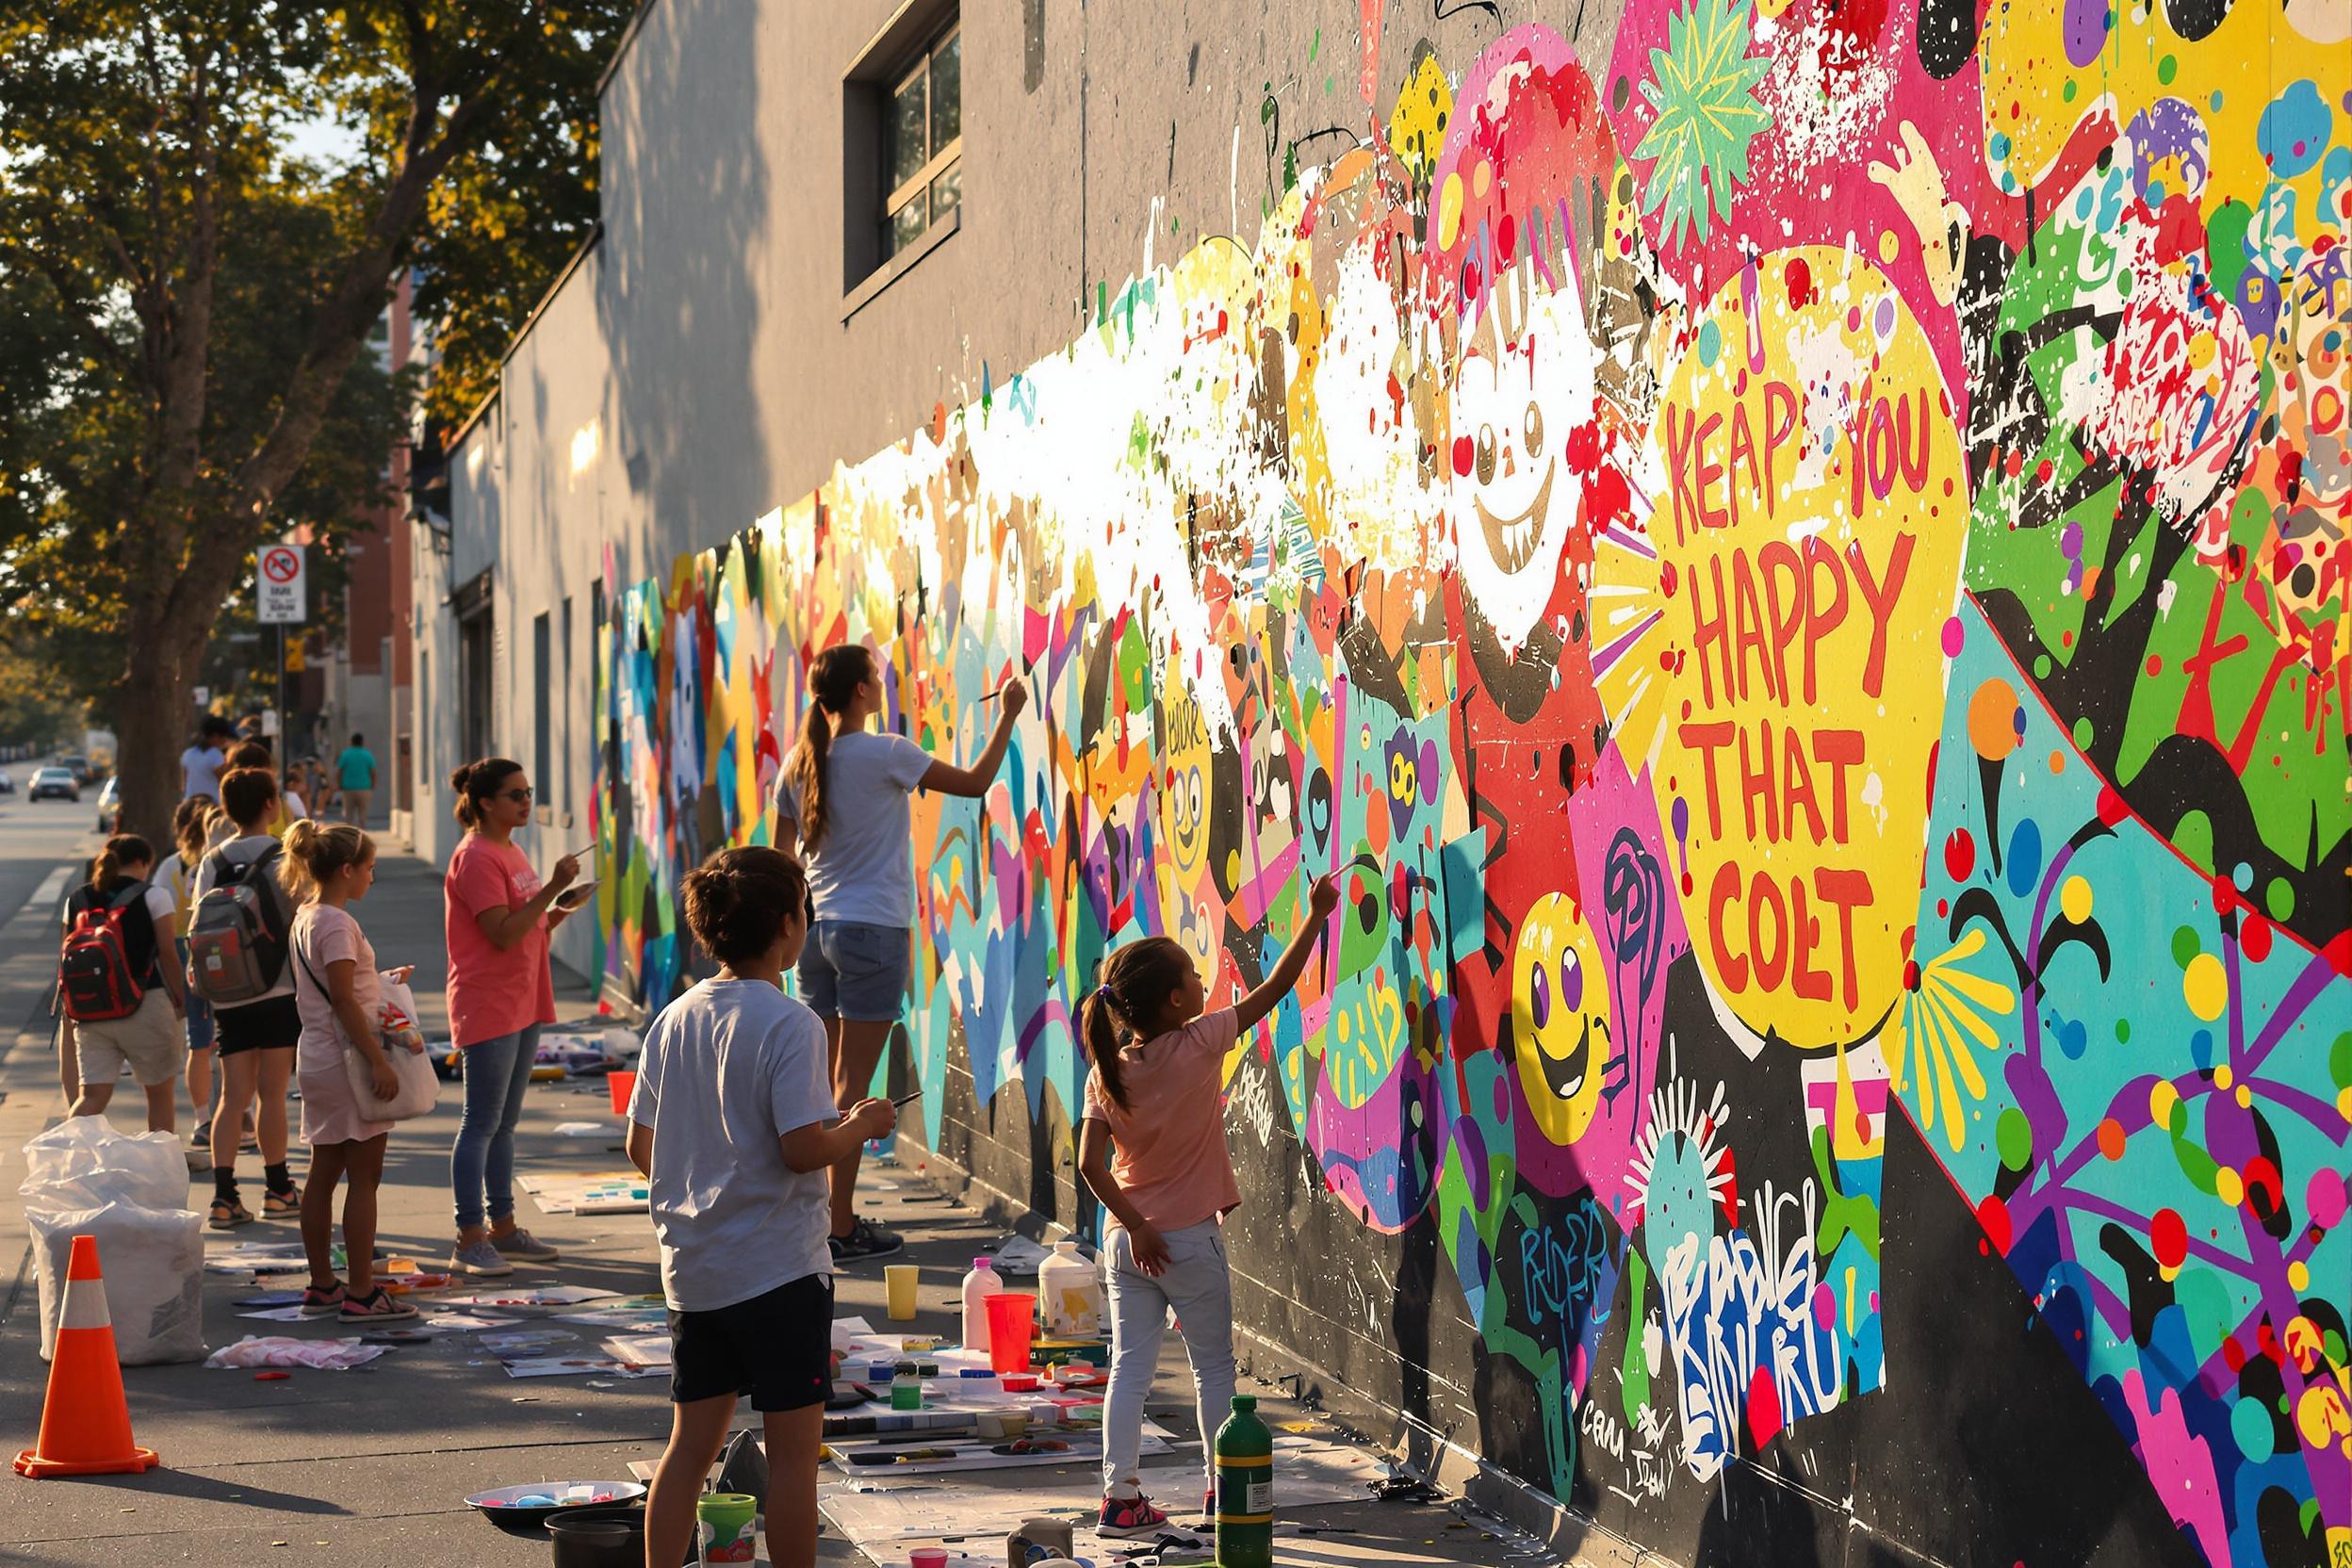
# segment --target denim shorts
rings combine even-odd
[[[911,972],[911,934],[906,928],[819,919],[811,927],[796,968],[802,1000],[821,1017],[858,1021],[896,1021],[902,1015]]]

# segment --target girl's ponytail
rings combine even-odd
[[[132,864],[153,864],[153,849],[143,838],[130,834],[117,834],[108,838],[91,863],[89,886],[103,892],[121,874],[123,867]]]
[[[1122,1034],[1107,987],[1093,991],[1084,1002],[1081,1012],[1082,1033],[1093,1071],[1101,1078],[1106,1097],[1122,1111],[1127,1109],[1119,1054]]]
[[[1165,1015],[1169,1000],[1193,972],[1193,960],[1182,945],[1168,937],[1150,937],[1118,949],[1102,963],[1099,988],[1085,1000],[1080,1012],[1081,1033],[1094,1071],[1101,1076],[1107,1098],[1121,1110],[1127,1110],[1119,1052],[1127,1037],[1141,1036]]]
[[[348,824],[321,825],[307,817],[293,822],[284,840],[285,852],[278,872],[280,883],[298,905],[316,899],[328,882],[347,867],[374,858],[373,841],[360,829]]]
[[[801,735],[791,759],[790,770],[798,792],[802,843],[806,851],[813,852],[824,837],[827,824],[827,793],[825,785],[831,725],[825,710],[813,699],[805,711]]]
[[[814,853],[825,836],[828,815],[826,766],[832,734],[832,718],[849,708],[859,688],[874,678],[873,655],[862,645],[843,644],[824,650],[811,664],[808,681],[809,703],[804,714],[801,735],[786,763],[785,774],[798,792],[798,831],[805,852]]]

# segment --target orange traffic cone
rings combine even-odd
[[[13,1462],[17,1473],[32,1478],[142,1472],[160,1463],[157,1454],[134,1445],[94,1236],[74,1236],[62,1307],[37,1447],[21,1452]]]

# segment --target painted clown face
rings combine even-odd
[[[1592,929],[1570,897],[1553,892],[1538,901],[1523,923],[1514,950],[1511,994],[1512,1034],[1523,1095],[1549,1143],[1563,1148],[1579,1140],[1593,1120],[1611,1044],[1609,998],[1603,979],[1602,956]]]
[[[1452,499],[1463,584],[1508,650],[1517,649],[1551,598],[1577,507],[1578,486],[1564,470],[1564,449],[1570,431],[1592,418],[1594,390],[1592,351],[1579,324],[1574,280],[1563,291],[1533,294],[1515,336],[1506,337],[1495,323],[1499,311],[1487,311],[1458,368],[1452,393]]]

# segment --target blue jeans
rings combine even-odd
[[[511,1218],[514,1211],[513,1185],[514,1134],[534,1063],[541,1026],[534,1024],[517,1032],[463,1047],[464,1107],[450,1162],[456,1217],[459,1230]]]

